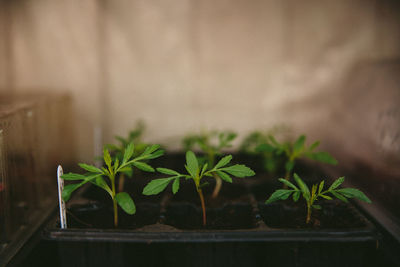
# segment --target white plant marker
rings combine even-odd
[[[67,228],[66,215],[65,203],[62,199],[62,192],[64,188],[64,181],[61,177],[63,174],[63,170],[60,164],[57,169],[57,173],[58,189],[59,204],[60,222],[61,228],[63,229]]]

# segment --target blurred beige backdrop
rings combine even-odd
[[[101,142],[111,142],[114,134],[125,135],[138,119],[143,119],[148,127],[145,140],[164,143],[173,148],[179,148],[179,138],[185,133],[205,128],[232,129],[244,134],[253,129],[267,129],[276,124],[286,123],[299,133],[309,133],[315,138],[330,136],[326,145],[373,158],[377,146],[390,153],[398,153],[400,148],[391,146],[400,116],[397,107],[399,100],[396,59],[400,56],[399,8],[395,1],[361,0],[319,0],[307,1],[285,0],[229,0],[207,1],[185,0],[59,0],[1,1],[0,8],[0,89],[5,92],[14,93],[49,90],[72,93],[75,113],[79,160],[92,159],[94,152]],[[382,123],[385,128],[396,127],[390,134],[373,132]],[[383,105],[375,105],[368,113],[363,111],[378,98]],[[392,110],[393,114],[383,115],[383,122],[378,115]],[[376,84],[365,78],[376,77]],[[370,151],[368,144],[376,145]],[[391,89],[384,88],[390,82]]]

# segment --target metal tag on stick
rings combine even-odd
[[[59,206],[60,220],[60,225],[62,229],[63,229],[67,228],[66,215],[65,203],[62,198],[62,192],[64,188],[64,181],[61,177],[63,174],[63,170],[60,164],[57,169],[57,173],[58,189]]]

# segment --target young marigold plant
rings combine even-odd
[[[334,181],[328,189],[324,190],[325,181],[321,181],[318,186],[318,184],[314,184],[310,190],[300,177],[295,173],[294,178],[298,186],[283,178],[279,178],[279,181],[286,185],[292,189],[281,189],[277,190],[267,199],[265,203],[268,204],[280,200],[284,200],[288,199],[290,195],[292,195],[293,201],[297,202],[301,195],[306,202],[307,206],[307,210],[306,223],[308,224],[311,219],[312,209],[319,209],[323,208],[319,205],[315,204],[319,197],[327,200],[331,200],[334,198],[336,198],[347,203],[349,198],[355,198],[368,203],[371,203],[371,200],[361,191],[357,189],[353,188],[337,188],[344,182],[345,178],[341,177]]]
[[[228,131],[220,131],[222,132],[214,131],[211,132],[206,132],[202,134],[194,134],[186,136],[183,140],[183,145],[185,150],[188,151],[193,149],[197,147],[201,149],[201,150],[206,156],[205,160],[201,159],[198,160],[202,162],[206,161],[209,167],[211,168],[215,165],[216,158],[222,155],[222,150],[228,148],[232,146],[232,141],[237,137],[236,133]],[[212,174],[216,182],[212,197],[215,198],[218,196],[222,186],[222,180],[223,178],[219,176],[219,174],[214,172]]]
[[[114,227],[118,226],[118,205],[128,214],[133,215],[136,211],[136,207],[133,200],[127,192],[117,192],[116,187],[116,180],[119,176],[121,174],[134,167],[147,172],[154,172],[155,170],[149,165],[143,161],[153,159],[162,156],[164,152],[163,150],[159,150],[159,145],[153,145],[147,146],[141,154],[135,157],[134,154],[134,144],[130,143],[124,150],[123,158],[120,161],[118,157],[112,159],[108,150],[104,148],[103,159],[106,166],[104,167],[98,168],[92,165],[81,163],[77,164],[82,168],[88,172],[84,174],[70,173],[62,175],[62,178],[66,180],[77,181],[81,181],[78,183],[66,185],[62,193],[62,197],[64,201],[68,201],[72,193],[77,189],[87,183],[91,183],[101,188],[110,195],[113,203],[114,217]]]
[[[305,135],[300,135],[294,143],[289,142],[285,142],[279,143],[272,135],[268,135],[268,142],[260,145],[256,149],[256,151],[261,152],[275,153],[276,155],[280,155],[285,154],[286,157],[285,170],[286,171],[285,178],[288,182],[292,172],[295,166],[296,161],[300,158],[304,158],[305,157],[317,161],[333,165],[337,165],[337,160],[327,152],[321,151],[314,151],[319,146],[320,142],[318,140],[308,147],[305,145],[306,137]],[[286,183],[284,186],[286,187]]]
[[[144,188],[143,193],[145,195],[155,195],[161,193],[172,181],[172,191],[174,195],[178,192],[180,185],[180,179],[192,179],[201,202],[203,217],[203,225],[206,226],[206,211],[204,198],[202,188],[206,183],[201,183],[202,178],[206,176],[212,177],[216,174],[222,179],[227,182],[232,183],[232,179],[231,176],[242,178],[255,175],[254,171],[244,165],[237,164],[228,166],[233,156],[229,155],[224,157],[214,166],[209,169],[207,162],[203,166],[199,165],[198,160],[192,151],[186,151],[186,163],[185,167],[187,171],[187,174],[182,174],[176,171],[165,168],[157,168],[157,171],[163,174],[169,175],[171,177],[157,179],[153,180]]]

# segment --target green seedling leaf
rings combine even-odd
[[[265,144],[267,143],[259,145],[255,148],[255,151],[259,153],[260,152],[266,152],[271,153],[275,151],[275,148],[269,144]]]
[[[232,178],[227,174],[221,171],[216,171],[216,174],[223,180],[227,182],[232,183]]]
[[[325,163],[333,165],[337,165],[337,160],[327,152],[324,152],[323,151],[319,152],[307,153],[305,155],[311,159]]]
[[[69,200],[71,196],[72,192],[73,192],[84,184],[85,184],[85,182],[81,182],[81,183],[74,184],[70,184],[65,186],[62,192],[62,198],[65,202]]]
[[[338,187],[344,182],[345,178],[346,177],[341,177],[339,178],[333,182],[331,186],[329,187],[328,191],[330,191],[336,189]]]
[[[69,173],[67,174],[63,174],[61,177],[62,179],[67,180],[85,180],[86,178],[86,176],[79,174],[73,173]]]
[[[154,145],[153,145],[146,147],[145,151],[139,156],[141,156],[148,155],[152,153],[158,149],[159,149],[160,146],[156,144]]]
[[[156,151],[153,153],[147,156],[146,159],[154,159],[159,157],[163,155],[164,154],[164,150],[160,150]]]
[[[323,198],[328,200],[332,200],[333,199],[329,196],[322,194],[318,195]]]
[[[338,199],[346,203],[348,203],[348,202],[347,198],[343,196],[339,193],[336,192],[332,190],[332,191],[329,192]]]
[[[294,190],[278,189],[280,190],[276,190],[266,201],[265,204],[267,204],[280,200],[286,200],[290,195],[293,191]]]
[[[186,154],[186,166],[187,170],[192,177],[196,177],[197,176],[199,172],[199,168],[197,159],[195,155],[192,151],[187,151]]]
[[[157,171],[164,174],[178,176],[176,175],[180,175],[181,174],[173,170],[166,168],[157,168]]]
[[[353,188],[342,188],[344,189],[339,189],[335,191],[337,192],[348,198],[355,198],[368,203],[371,203],[371,201],[364,193],[357,189]]]
[[[293,146],[293,148],[296,154],[297,153],[298,153],[302,151],[304,147],[304,145],[306,138],[304,135],[301,135],[296,141]]]
[[[312,205],[313,208],[321,210],[319,209],[321,209],[323,208],[319,205]]]
[[[178,192],[180,184],[180,177],[176,177],[174,181],[172,186],[172,190],[173,194],[176,194]]]
[[[136,208],[134,203],[131,197],[125,192],[121,192],[117,194],[116,193],[115,198],[118,204],[127,214],[132,215],[136,213]]]
[[[171,181],[175,179],[177,177],[171,177],[167,178],[162,178],[153,180],[148,184],[147,184],[143,190],[143,194],[146,195],[155,195],[159,193],[165,189]]]
[[[303,194],[304,198],[308,201],[310,198],[310,192],[308,187],[307,186],[297,174],[295,172],[294,177],[294,178],[300,189]]]
[[[299,200],[301,193],[300,191],[295,191],[297,192],[294,192],[293,196],[293,200],[296,202]]]
[[[236,177],[242,178],[245,177],[254,176],[255,174],[255,172],[247,166],[239,164],[237,164],[235,165],[219,169],[222,170]]]
[[[112,160],[109,152],[107,149],[104,149],[103,154],[104,161],[110,170],[112,168],[111,165]]]
[[[322,191],[324,186],[324,179],[321,183],[320,181],[318,192],[319,195]]]
[[[131,143],[126,147],[124,154],[122,163],[124,164],[125,163],[131,158],[134,152],[134,145],[135,144]]]
[[[133,162],[133,165],[139,169],[143,171],[149,172],[153,172],[155,171],[154,168],[147,164],[142,162]]]
[[[203,166],[200,176],[203,176],[206,171],[207,171],[208,165],[206,162]]]
[[[214,169],[216,169],[226,166],[232,159],[232,155],[229,155],[224,157],[215,165]]]
[[[101,172],[103,171],[98,168],[94,166],[83,163],[78,163],[79,166],[84,169],[90,172],[97,173],[103,173]]]
[[[283,183],[289,187],[293,188],[295,190],[299,190],[299,188],[297,188],[294,184],[287,180],[282,178],[279,178],[278,180]]]
[[[320,145],[320,141],[318,141],[314,142],[309,148],[309,151],[313,151],[315,149]]]

